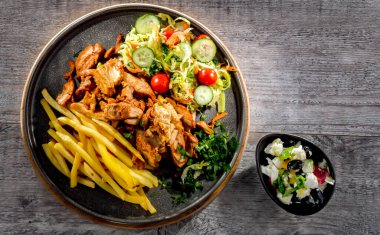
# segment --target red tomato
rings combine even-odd
[[[314,174],[317,178],[319,184],[323,184],[324,183],[326,178],[329,174],[327,170],[322,169],[321,170],[318,166],[314,165],[314,170],[313,172]]]
[[[197,75],[198,79],[199,82],[204,85],[212,85],[216,82],[218,77],[216,72],[212,69],[208,68],[203,68],[205,69],[200,70]]]
[[[162,73],[156,73],[152,78],[150,82],[150,84],[153,90],[158,92],[159,93],[164,93],[168,91],[169,89],[169,78],[166,74]]]
[[[168,39],[173,35],[174,31],[174,29],[170,27],[166,29],[165,29],[163,33],[166,38]]]
[[[198,39],[209,38],[209,36],[205,34],[202,34],[198,36],[193,40],[195,41],[200,40]]]

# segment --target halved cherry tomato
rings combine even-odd
[[[205,69],[200,70],[197,75],[198,80],[201,84],[211,86],[209,85],[213,85],[216,82],[218,77],[216,72],[212,69],[208,68],[203,68]]]
[[[163,33],[167,40],[173,35],[174,31],[174,29],[170,27],[167,27],[169,28],[165,29]]]
[[[151,79],[150,84],[153,90],[156,91],[161,94],[167,92],[169,89],[169,78],[166,74],[162,73],[156,73]]]
[[[200,39],[207,38],[209,39],[210,37],[209,36],[205,34],[202,34],[198,36],[193,40],[196,41]]]

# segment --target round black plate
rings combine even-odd
[[[107,48],[115,44],[116,37],[119,32],[126,34],[139,16],[149,12],[155,14],[161,12],[166,13],[174,17],[181,16],[190,20],[195,33],[204,33],[210,35],[219,48],[218,56],[222,59],[226,59],[233,66],[238,67],[229,52],[222,43],[211,31],[194,19],[177,11],[163,7],[146,4],[122,4],[101,9],[86,15],[68,25],[51,40],[38,57],[29,75],[24,91],[21,112],[22,131],[27,151],[38,174],[65,204],[71,205],[79,211],[98,221],[121,225],[132,228],[143,228],[162,225],[175,222],[186,217],[207,204],[218,194],[231,177],[237,166],[243,152],[247,139],[249,123],[248,98],[242,75],[238,72],[233,73],[232,86],[226,93],[227,99],[226,109],[229,114],[225,121],[228,127],[237,138],[240,145],[231,163],[232,168],[230,172],[222,176],[219,180],[212,182],[205,182],[203,191],[195,194],[185,203],[177,206],[172,205],[170,195],[164,190],[157,188],[149,191],[148,196],[158,212],[154,215],[150,215],[138,206],[122,201],[99,188],[90,189],[80,185],[72,189],[69,185],[69,180],[57,171],[49,161],[40,146],[50,140],[47,134],[48,127],[48,119],[39,102],[42,97],[40,93],[43,88],[47,88],[52,96],[56,97],[65,81],[62,76],[68,69],[67,61],[73,58],[73,54],[88,45],[98,42],[102,44]],[[208,116],[212,117],[216,111],[212,109],[207,111]]]

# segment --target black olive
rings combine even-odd
[[[316,203],[317,204],[323,204],[324,200],[324,196],[322,192],[318,189],[314,190],[312,190],[311,193],[311,195]]]
[[[310,152],[310,148],[307,146],[303,146],[304,151],[306,152],[306,156],[309,157],[311,156]]]
[[[290,170],[298,170],[302,168],[302,161],[300,160],[293,160],[289,162],[287,166],[287,169]]]

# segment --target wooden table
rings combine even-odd
[[[201,21],[217,34],[231,51],[241,68],[249,92],[251,109],[251,121],[249,142],[240,165],[232,180],[216,200],[199,213],[177,224],[152,230],[134,232],[95,224],[72,212],[56,200],[38,180],[26,156],[20,132],[19,111],[23,87],[28,73],[38,54],[51,37],[71,21],[96,9],[125,1],[40,1],[9,0],[0,2],[0,149],[1,153],[0,182],[0,234],[135,234],[186,234],[290,234],[316,233],[325,234],[375,234],[380,232],[380,45],[380,1],[353,0],[347,1],[314,0],[306,1],[194,1],[185,2],[164,0],[155,3],[179,10]],[[337,178],[335,194],[325,209],[312,216],[295,216],[282,210],[268,197],[259,181],[254,160],[256,143],[264,134],[272,132],[295,133],[312,141],[325,150],[335,167]]]

